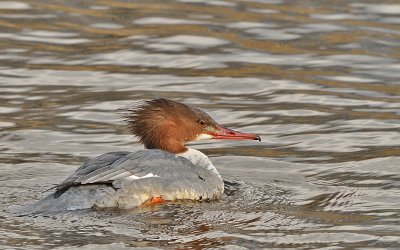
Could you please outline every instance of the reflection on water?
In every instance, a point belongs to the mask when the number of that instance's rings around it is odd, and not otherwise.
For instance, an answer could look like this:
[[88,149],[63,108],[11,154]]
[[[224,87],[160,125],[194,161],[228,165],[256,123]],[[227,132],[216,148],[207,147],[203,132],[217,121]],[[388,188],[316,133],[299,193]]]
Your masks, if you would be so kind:
[[261,134],[263,142],[200,142],[192,145],[208,154],[227,181],[227,194],[220,202],[202,203],[185,202],[127,211],[81,211],[68,214],[34,218],[16,217],[0,211],[0,246],[4,248],[38,248],[73,249],[77,247],[109,249],[134,247],[207,248],[243,249],[266,248],[398,248],[400,244],[399,228],[400,174],[400,86],[400,4],[389,0],[379,2],[319,1],[190,1],[152,2],[91,0],[87,1],[26,1],[0,1],[0,135],[1,141],[0,210],[11,204],[19,204],[38,199],[45,190],[64,179],[84,160],[105,152],[121,150],[133,151],[141,148],[121,125],[116,109],[128,106],[135,100],[162,97],[195,105],[207,111],[217,120],[230,127]]

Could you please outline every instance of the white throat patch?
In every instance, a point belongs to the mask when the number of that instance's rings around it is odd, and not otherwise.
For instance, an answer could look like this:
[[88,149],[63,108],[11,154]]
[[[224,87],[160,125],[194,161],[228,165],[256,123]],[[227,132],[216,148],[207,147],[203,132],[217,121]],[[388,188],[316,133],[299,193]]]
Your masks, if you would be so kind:
[[203,134],[205,133],[199,135],[194,139],[197,140],[212,139],[213,137],[211,135],[207,134]]

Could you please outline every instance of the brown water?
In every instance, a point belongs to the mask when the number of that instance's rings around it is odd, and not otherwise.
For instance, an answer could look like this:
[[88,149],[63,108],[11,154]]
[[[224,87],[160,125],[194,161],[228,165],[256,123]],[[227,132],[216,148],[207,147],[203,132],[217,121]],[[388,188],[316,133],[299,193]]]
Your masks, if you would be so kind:
[[0,249],[93,249],[124,249],[132,247],[196,249],[209,248],[244,249],[264,248],[273,249],[400,249],[400,3],[396,1],[307,1],[262,0],[246,1],[208,1],[184,0],[172,2],[142,1],[34,1],[0,1],[0,210],[12,204],[30,203],[44,196],[42,192],[63,180],[85,160],[105,152],[123,150],[133,151],[141,148],[123,127],[115,110],[136,100],[163,97],[199,106],[227,127],[260,134],[263,142],[203,142],[192,145],[208,154],[225,179],[231,182],[226,196],[220,202],[170,204],[127,211],[82,211],[46,217],[20,217],[4,212],[0,212]]

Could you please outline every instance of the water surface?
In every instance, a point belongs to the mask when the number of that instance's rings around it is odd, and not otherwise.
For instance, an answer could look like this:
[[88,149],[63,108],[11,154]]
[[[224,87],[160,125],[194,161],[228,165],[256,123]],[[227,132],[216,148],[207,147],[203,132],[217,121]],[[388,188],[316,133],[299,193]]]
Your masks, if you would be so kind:
[[68,176],[84,161],[105,152],[123,150],[134,151],[142,147],[125,129],[116,110],[137,100],[163,97],[200,107],[221,123],[233,129],[260,134],[263,142],[232,142],[208,141],[193,143],[192,147],[207,153],[228,183],[226,195],[220,202],[201,203],[182,202],[126,211],[82,211],[44,217],[19,217],[0,211],[0,244],[2,249],[72,249],[79,247],[86,249],[168,248],[203,249],[221,248],[232,249],[276,248],[295,249],[398,249],[400,244],[400,4],[395,1],[286,1],[282,0],[250,1],[85,1],[27,1],[0,1],[0,210],[12,204],[28,203],[43,197],[43,192]]

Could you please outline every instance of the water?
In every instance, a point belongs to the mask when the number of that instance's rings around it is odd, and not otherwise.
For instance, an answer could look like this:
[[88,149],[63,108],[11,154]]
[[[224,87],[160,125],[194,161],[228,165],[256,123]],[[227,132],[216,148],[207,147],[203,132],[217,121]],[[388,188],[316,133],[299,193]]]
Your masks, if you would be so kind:
[[201,203],[183,202],[127,211],[82,211],[44,217],[17,217],[4,211],[0,213],[0,248],[5,249],[84,249],[171,248],[200,249],[204,248],[249,249],[259,248],[278,249],[398,249],[400,245],[400,52],[400,4],[396,1],[287,1],[280,0],[252,1],[178,1],[172,2],[140,1],[4,1],[0,2],[0,160],[0,211],[11,204],[29,203],[44,196],[43,192],[64,179],[83,161],[105,152],[123,150],[133,151],[142,147],[127,132],[115,110],[140,99],[167,98],[201,107],[221,123],[233,129],[260,134],[263,142],[232,142],[210,141],[192,144],[208,155],[228,182],[226,196],[219,202]]

